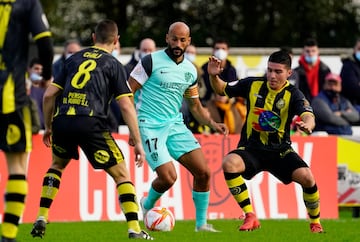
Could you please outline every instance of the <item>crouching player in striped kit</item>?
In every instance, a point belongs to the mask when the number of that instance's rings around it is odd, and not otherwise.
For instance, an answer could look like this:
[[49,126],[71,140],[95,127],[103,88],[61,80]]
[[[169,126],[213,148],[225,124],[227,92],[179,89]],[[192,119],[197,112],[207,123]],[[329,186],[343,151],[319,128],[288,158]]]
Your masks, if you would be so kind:
[[234,198],[245,213],[245,220],[238,230],[247,231],[259,228],[260,224],[253,211],[246,185],[243,178],[250,179],[260,171],[268,171],[285,184],[288,184],[293,181],[299,183],[303,189],[303,197],[310,221],[310,230],[314,233],[322,233],[323,229],[320,223],[320,216],[319,193],[314,177],[309,167],[291,147],[290,134],[290,124],[295,114],[301,117],[301,121],[297,122],[297,126],[303,131],[310,134],[315,126],[315,121],[312,108],[300,90],[289,83],[287,79],[291,74],[291,58],[285,51],[278,51],[271,54],[269,58],[266,77],[251,77],[228,83],[220,79],[218,74],[221,72],[220,61],[214,57],[210,57],[208,69],[212,86],[216,93],[232,97],[239,96],[247,99],[247,113],[246,122],[242,129],[241,137],[237,148],[229,153],[223,160],[223,170],[226,182]]

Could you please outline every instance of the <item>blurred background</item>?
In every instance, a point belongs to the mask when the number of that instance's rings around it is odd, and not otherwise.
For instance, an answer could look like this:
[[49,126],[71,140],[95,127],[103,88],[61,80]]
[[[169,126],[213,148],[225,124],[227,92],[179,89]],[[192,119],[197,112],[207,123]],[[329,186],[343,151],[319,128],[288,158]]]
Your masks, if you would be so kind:
[[280,46],[301,47],[305,38],[310,36],[317,39],[321,48],[337,48],[352,47],[360,32],[359,26],[360,20],[360,0],[260,0],[180,0],[176,1],[160,0],[110,0],[106,1],[92,0],[70,0],[66,1],[58,0],[47,1],[41,0],[49,21],[54,37],[55,45],[62,46],[65,40],[71,38],[78,38],[84,46],[91,44],[90,35],[94,26],[100,19],[107,18],[115,20],[119,27],[122,49],[126,51],[126,47],[137,47],[139,41],[145,37],[152,37],[159,47],[166,46],[165,37],[169,24],[175,21],[184,21],[191,27],[193,43],[199,47],[209,47],[217,37],[227,38],[231,47],[276,47]]

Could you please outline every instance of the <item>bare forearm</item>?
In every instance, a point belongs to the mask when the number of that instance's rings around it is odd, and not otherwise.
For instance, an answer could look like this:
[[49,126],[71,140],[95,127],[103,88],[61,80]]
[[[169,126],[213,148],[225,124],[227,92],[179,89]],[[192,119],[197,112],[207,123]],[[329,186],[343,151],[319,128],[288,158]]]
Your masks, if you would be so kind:
[[208,68],[207,72],[208,71],[210,82],[212,88],[217,94],[224,95],[224,89],[226,84],[219,76],[219,75],[223,70],[221,66],[221,61],[213,56],[211,56],[210,58],[209,56]]
[[308,128],[312,130],[315,128],[315,120],[314,115],[310,113],[307,113],[303,115],[302,114],[301,118],[303,122],[308,126],[306,127],[310,127]]
[[198,108],[194,110],[191,110],[191,112],[194,117],[200,124],[210,126],[208,127],[212,127],[212,125],[214,122],[209,113],[203,108]]
[[188,99],[188,105],[189,109],[193,116],[200,124],[209,126],[210,128],[215,129],[214,126],[216,122],[213,120],[208,110],[202,106],[200,100],[198,99]]
[[123,118],[129,129],[130,133],[131,136],[135,144],[140,143],[141,143],[139,127],[138,128],[138,123],[135,109],[132,102],[130,101],[130,97],[128,101],[121,100],[124,102],[119,101],[117,102],[120,103],[120,107],[122,115]]
[[50,97],[44,96],[43,103],[44,124],[46,130],[51,130],[51,125],[53,117],[54,111],[55,99],[54,97]]
[[220,95],[224,95],[224,91],[225,85],[226,83],[218,76],[220,75],[209,75],[210,83],[212,88],[216,93]]

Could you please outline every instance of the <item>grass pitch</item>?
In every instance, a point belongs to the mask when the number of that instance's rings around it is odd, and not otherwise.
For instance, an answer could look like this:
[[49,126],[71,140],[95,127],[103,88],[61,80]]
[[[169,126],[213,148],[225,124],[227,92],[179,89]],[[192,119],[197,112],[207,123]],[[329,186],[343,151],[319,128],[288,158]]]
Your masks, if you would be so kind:
[[[338,241],[347,242],[360,240],[360,218],[352,218],[350,209],[346,209],[340,212],[340,218],[335,220],[322,220],[322,224],[326,233],[320,234],[311,234],[308,221],[287,219],[281,220],[260,220],[262,228],[249,232],[239,232],[238,227],[242,222],[242,220],[214,220],[208,221],[217,229],[223,231],[219,233],[194,232],[195,221],[176,221],[174,230],[170,232],[150,232],[156,241],[163,242],[194,242],[201,241],[212,242],[259,241],[263,242],[274,241],[278,242],[283,241],[289,242],[304,241],[330,241],[328,242]],[[32,224],[21,224],[17,240],[19,242],[31,241],[36,242],[44,242],[48,241],[55,242],[65,242],[98,241],[102,242],[119,241],[132,241],[127,239],[127,227],[125,222],[104,222],[86,222],[52,223],[48,224],[44,239],[34,238],[30,235]]]

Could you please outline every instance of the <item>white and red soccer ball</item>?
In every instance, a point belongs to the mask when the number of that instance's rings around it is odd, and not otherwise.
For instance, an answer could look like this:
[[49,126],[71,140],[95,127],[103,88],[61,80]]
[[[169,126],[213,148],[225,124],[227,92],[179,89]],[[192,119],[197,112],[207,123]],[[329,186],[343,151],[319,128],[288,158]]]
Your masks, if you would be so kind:
[[151,231],[172,231],[175,225],[175,219],[173,213],[168,209],[164,207],[155,207],[151,209],[145,214],[144,221],[144,223],[147,229]]

